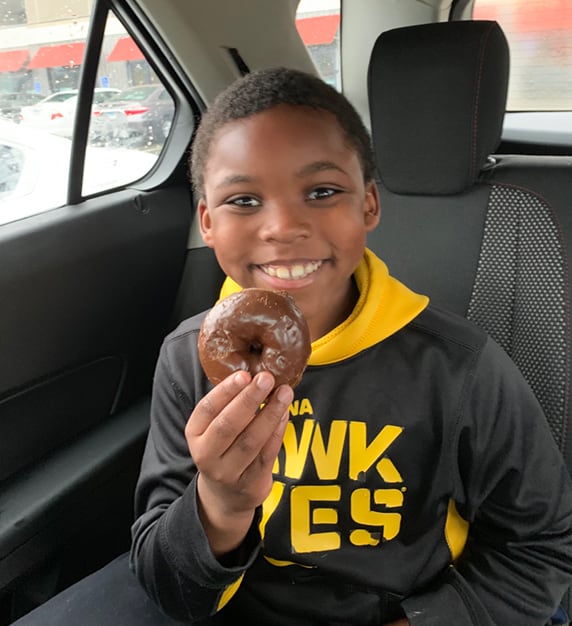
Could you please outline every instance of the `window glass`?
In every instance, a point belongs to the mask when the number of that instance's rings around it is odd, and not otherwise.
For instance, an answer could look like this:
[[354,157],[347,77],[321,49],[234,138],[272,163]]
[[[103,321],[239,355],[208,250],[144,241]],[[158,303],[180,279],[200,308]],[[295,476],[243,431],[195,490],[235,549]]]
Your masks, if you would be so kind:
[[[0,191],[0,224],[65,205],[80,74],[84,59],[92,0],[65,0],[54,2],[28,2],[24,0],[1,0],[0,5],[0,172],[2,187]],[[169,134],[175,111],[174,102],[140,49],[116,17],[109,13],[92,101],[82,194],[89,195],[131,183],[143,177],[153,168]]]
[[[507,111],[572,111],[572,2],[568,0],[476,0],[473,15],[474,19],[491,19],[499,22],[505,33],[510,44],[511,64]],[[572,119],[568,118],[568,124],[572,126]]]
[[297,11],[296,20],[297,29],[311,56],[317,69],[324,80],[341,91],[341,84],[339,46],[340,0],[300,0]]

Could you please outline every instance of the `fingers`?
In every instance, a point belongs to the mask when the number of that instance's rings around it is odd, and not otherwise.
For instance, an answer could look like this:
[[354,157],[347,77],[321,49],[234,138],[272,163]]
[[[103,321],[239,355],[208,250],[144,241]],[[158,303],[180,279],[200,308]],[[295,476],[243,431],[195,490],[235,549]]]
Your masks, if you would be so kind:
[[188,420],[185,432],[190,453],[199,471],[202,499],[212,511],[238,512],[251,511],[264,500],[271,488],[273,464],[279,452],[289,415],[289,407],[293,398],[293,390],[285,384],[270,393],[274,384],[274,377],[268,372],[260,372],[253,379],[245,372],[232,375],[218,385],[199,402]]
[[256,459],[259,465],[266,466],[273,463],[279,451],[288,417],[288,410],[293,398],[293,391],[288,385],[283,385],[277,388],[263,408],[241,433],[237,437],[232,446],[228,448],[224,455],[225,460],[232,460],[237,468],[246,468]]
[[285,430],[289,420],[289,413],[287,409],[280,418],[276,427],[270,434],[269,438],[264,442],[259,452],[255,455],[255,449],[250,450],[251,454],[247,457],[244,450],[240,458],[242,464],[241,471],[236,480],[237,490],[241,493],[249,493],[253,486],[259,495],[256,500],[256,504],[262,503],[271,491],[273,480],[273,468],[282,444]]
[[[274,377],[268,372],[261,372],[252,379],[246,371],[240,371],[228,377],[201,399],[189,419],[185,431],[188,440],[201,436],[202,445],[207,446],[211,454],[221,456],[236,442],[239,449],[249,456],[252,449],[258,452],[277,425],[292,400],[292,391],[287,385],[275,391],[265,404],[264,409],[260,411],[261,405],[266,401],[274,383]],[[258,425],[254,426],[255,417]]]
[[223,381],[217,385],[197,403],[187,424],[186,431],[188,435],[194,436],[198,436],[202,435],[228,404],[251,382],[251,378],[248,372],[241,370],[229,376]]
[[259,455],[260,462],[264,465],[273,465],[282,445],[284,434],[289,417],[289,407],[293,398],[293,394],[290,387],[284,387],[284,390],[278,389],[277,393],[285,392],[287,395],[282,397],[281,402],[288,407],[284,412],[280,418],[277,427],[274,429],[262,448]]

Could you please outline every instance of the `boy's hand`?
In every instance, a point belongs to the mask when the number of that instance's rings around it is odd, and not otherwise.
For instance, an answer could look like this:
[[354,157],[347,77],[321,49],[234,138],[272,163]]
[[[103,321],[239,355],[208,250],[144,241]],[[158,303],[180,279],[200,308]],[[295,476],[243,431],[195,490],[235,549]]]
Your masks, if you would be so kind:
[[259,373],[252,379],[246,371],[240,371],[233,374],[215,387],[197,404],[186,425],[185,434],[189,450],[199,471],[197,486],[201,519],[214,554],[219,556],[234,549],[240,544],[249,528],[256,508],[264,501],[272,486],[272,468],[280,448],[288,417],[288,409],[293,397],[292,389],[284,385],[274,391],[263,409],[259,410],[274,385],[274,377],[268,372]]

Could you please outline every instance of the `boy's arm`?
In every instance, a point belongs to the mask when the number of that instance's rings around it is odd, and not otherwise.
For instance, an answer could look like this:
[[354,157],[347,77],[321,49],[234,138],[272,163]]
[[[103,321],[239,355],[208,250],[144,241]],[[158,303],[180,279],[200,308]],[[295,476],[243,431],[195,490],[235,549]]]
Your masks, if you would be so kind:
[[197,470],[190,456],[184,434],[185,426],[194,404],[194,398],[183,392],[177,381],[182,378],[189,381],[189,389],[193,388],[193,377],[197,378],[195,387],[200,383],[192,367],[181,373],[169,364],[166,344],[161,351],[155,374],[150,429],[135,495],[135,521],[132,530],[131,566],[142,585],[164,612],[176,619],[185,620],[203,618],[212,614],[223,604],[227,588],[239,583],[242,575],[256,557],[259,547],[258,510],[243,543],[232,553],[220,561],[213,555],[201,522],[197,494]]
[[569,475],[544,416],[532,392],[506,354],[490,340],[485,347],[473,376],[467,382],[461,409],[451,468],[457,487],[454,496],[458,510],[470,523],[469,539],[461,558],[432,588],[406,600],[403,604],[412,626],[435,624],[476,625],[511,624],[541,626],[547,623],[572,581],[572,488]]

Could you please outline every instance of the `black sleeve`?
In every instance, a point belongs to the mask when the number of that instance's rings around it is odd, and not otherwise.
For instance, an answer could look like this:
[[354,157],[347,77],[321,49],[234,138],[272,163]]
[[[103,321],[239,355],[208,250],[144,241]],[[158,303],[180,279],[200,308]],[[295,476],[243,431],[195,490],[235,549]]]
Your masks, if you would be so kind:
[[242,546],[222,563],[212,554],[197,511],[196,486],[196,469],[190,456],[184,435],[184,427],[194,405],[191,390],[196,390],[201,374],[196,362],[196,353],[181,339],[164,342],[156,368],[153,391],[150,428],[135,495],[135,522],[132,528],[132,543],[130,564],[141,584],[165,613],[176,619],[192,621],[212,615],[222,607],[239,585],[244,572],[256,557],[260,541],[258,526],[255,520]]
[[456,439],[449,448],[455,452],[450,466],[457,485],[455,499],[459,511],[470,524],[468,543],[460,559],[433,588],[407,600],[404,605],[412,626],[422,626],[433,624],[543,626],[555,611],[572,579],[572,488],[569,474],[538,402],[518,370],[503,350],[489,339],[472,374],[467,380],[460,408]]

